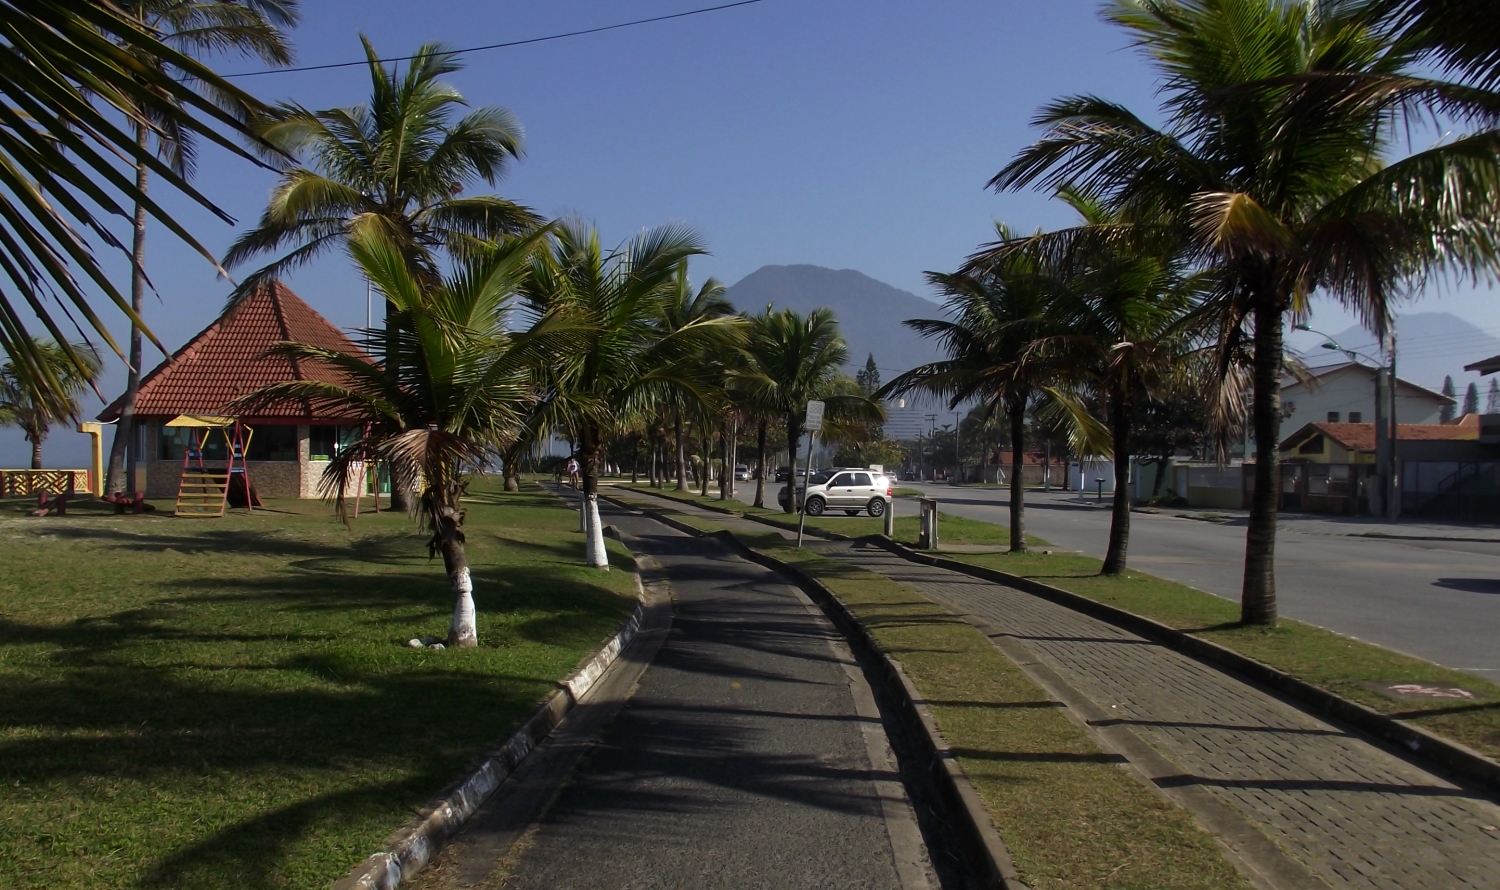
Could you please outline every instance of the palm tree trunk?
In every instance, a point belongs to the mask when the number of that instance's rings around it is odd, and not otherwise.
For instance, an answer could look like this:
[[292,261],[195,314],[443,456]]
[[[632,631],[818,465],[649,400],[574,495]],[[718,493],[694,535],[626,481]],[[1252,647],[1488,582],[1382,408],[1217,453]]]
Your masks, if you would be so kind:
[[677,412],[674,418],[675,447],[676,463],[676,491],[687,491],[686,466],[686,456],[684,438],[684,427],[681,413]]
[[1114,458],[1115,489],[1112,507],[1112,515],[1106,555],[1101,571],[1101,575],[1120,575],[1126,570],[1130,520],[1130,496],[1128,484],[1131,446],[1130,409],[1124,397],[1111,398],[1111,429]]
[[798,488],[796,471],[797,453],[800,442],[797,420],[795,413],[788,413],[786,417],[786,426],[790,472],[788,485],[789,489],[789,496],[784,509],[786,513],[797,513],[800,509],[800,501],[801,493]]
[[602,454],[601,437],[597,430],[585,429],[581,435],[580,450],[583,489],[584,531],[586,535],[586,563],[592,567],[608,569],[608,559],[598,509],[598,478]]
[[32,432],[28,435],[31,445],[31,470],[42,470],[42,442],[45,434],[37,432]]
[[767,444],[768,422],[763,416],[759,421],[757,435],[757,458],[756,489],[753,503],[753,507],[765,509],[765,490],[767,455]]
[[702,465],[702,470],[699,481],[699,497],[707,497],[709,492],[711,461],[712,455],[709,437],[705,430],[700,439],[700,446]]
[[477,646],[477,628],[471,575],[466,556],[462,526],[463,513],[458,502],[458,489],[454,487],[448,497],[442,498],[437,491],[428,491],[424,499],[428,501],[438,548],[442,555],[455,600],[455,604],[446,645],[451,648],[468,648]]
[[632,439],[632,465],[631,484],[638,484],[639,480],[641,437],[635,435]]
[[1024,521],[1024,489],[1023,480],[1024,458],[1024,430],[1026,399],[1011,399],[1008,406],[1011,434],[1012,456],[1012,475],[1010,485],[1010,552],[1026,552]]
[[[135,451],[135,407],[138,396],[143,358],[143,331],[134,322],[131,327],[126,388],[111,450],[106,480],[106,493],[117,494],[134,485],[135,466],[140,457]],[[131,302],[133,310],[139,318],[143,310],[145,280],[144,269],[147,210],[143,202],[136,202],[133,223]],[[137,163],[135,171],[137,191],[146,194],[149,170],[144,163]],[[134,126],[137,145],[144,153],[149,147],[149,131],[138,121]]]
[[1277,620],[1274,563],[1280,482],[1278,454],[1280,415],[1279,384],[1283,361],[1283,312],[1279,299],[1275,304],[1263,298],[1255,310],[1252,422],[1256,443],[1255,485],[1248,524],[1242,595],[1242,624],[1276,625]]

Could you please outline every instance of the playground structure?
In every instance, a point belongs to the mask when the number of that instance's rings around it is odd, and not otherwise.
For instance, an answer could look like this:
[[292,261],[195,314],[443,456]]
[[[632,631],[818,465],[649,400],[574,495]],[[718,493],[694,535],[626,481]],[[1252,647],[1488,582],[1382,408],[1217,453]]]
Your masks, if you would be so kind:
[[[188,446],[185,450],[174,515],[194,518],[222,517],[229,506],[242,507],[251,510],[262,505],[250,481],[245,456],[254,431],[237,418],[208,415],[181,415],[166,422],[167,428],[187,428],[189,432]],[[205,455],[216,433],[223,438],[224,447],[224,468],[208,465],[217,461]]]

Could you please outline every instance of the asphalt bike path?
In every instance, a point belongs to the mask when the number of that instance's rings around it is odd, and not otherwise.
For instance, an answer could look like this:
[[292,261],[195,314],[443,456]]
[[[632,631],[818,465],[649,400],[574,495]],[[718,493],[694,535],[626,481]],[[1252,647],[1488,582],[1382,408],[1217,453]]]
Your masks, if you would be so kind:
[[654,559],[670,585],[675,612],[658,650],[597,735],[584,743],[575,769],[537,819],[522,827],[487,807],[436,861],[423,887],[588,888],[860,888],[924,890],[938,886],[873,697],[851,653],[808,599],[773,573],[736,556],[718,541],[687,536],[647,517],[601,503],[602,520],[626,532],[634,549]]
[[[809,548],[907,585],[976,625],[1071,711],[1104,748],[1125,757],[1137,774],[1190,811],[1222,841],[1229,856],[1263,888],[1500,888],[1500,806],[1483,794],[1465,789],[1359,734],[1323,720],[1266,691],[1109,624],[1014,589],[952,571],[913,563],[871,543],[809,539]],[[764,533],[768,526],[686,506],[679,509],[735,528]],[[679,508],[654,498],[653,506]]]

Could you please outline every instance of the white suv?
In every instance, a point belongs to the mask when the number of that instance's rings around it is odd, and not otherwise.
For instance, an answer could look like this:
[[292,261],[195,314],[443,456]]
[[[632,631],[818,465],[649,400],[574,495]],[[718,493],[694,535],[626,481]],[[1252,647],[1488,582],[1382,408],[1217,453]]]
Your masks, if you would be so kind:
[[[839,509],[852,516],[866,511],[873,517],[883,516],[893,495],[892,482],[883,472],[869,468],[842,468],[816,472],[805,486],[799,485],[805,491],[806,513],[813,516],[822,515],[826,510]],[[783,487],[778,494],[778,501],[785,506],[790,496],[790,487]]]

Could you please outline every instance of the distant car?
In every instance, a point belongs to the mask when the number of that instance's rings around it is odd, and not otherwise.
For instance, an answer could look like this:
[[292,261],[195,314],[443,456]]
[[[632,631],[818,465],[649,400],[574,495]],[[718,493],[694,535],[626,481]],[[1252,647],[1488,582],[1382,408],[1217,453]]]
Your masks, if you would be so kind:
[[747,465],[736,465],[734,468],[734,479],[738,481],[750,481],[752,477],[750,469]]
[[[807,515],[818,516],[830,509],[841,509],[851,517],[865,511],[873,517],[884,516],[893,495],[893,484],[887,475],[864,468],[845,468],[818,472],[797,487],[804,493]],[[790,484],[778,491],[778,502],[785,508],[790,498]]]
[[789,467],[780,467],[776,470],[775,477],[775,482],[785,482],[790,478],[791,470]]

